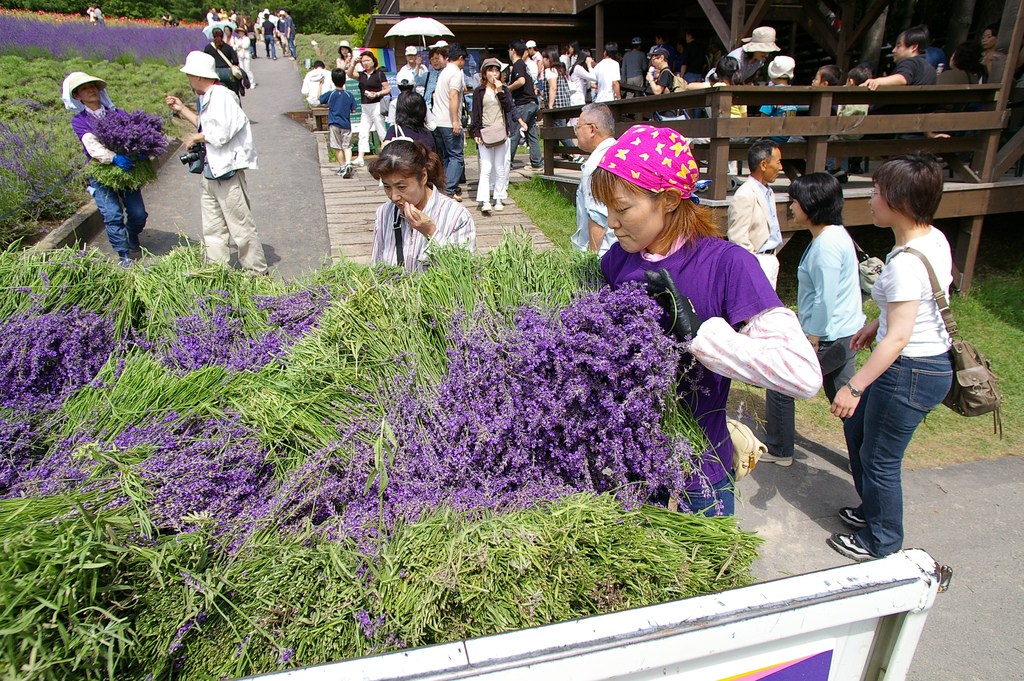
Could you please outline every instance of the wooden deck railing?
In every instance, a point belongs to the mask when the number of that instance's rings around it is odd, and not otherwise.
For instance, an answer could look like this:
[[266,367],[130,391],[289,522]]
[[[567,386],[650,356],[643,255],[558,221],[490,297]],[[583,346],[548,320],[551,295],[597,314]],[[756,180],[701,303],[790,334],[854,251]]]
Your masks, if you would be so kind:
[[[876,91],[854,87],[825,88],[744,86],[715,88],[608,102],[617,122],[616,135],[638,122],[673,128],[690,138],[706,138],[709,142],[692,145],[697,160],[707,162],[707,175],[713,181],[708,198],[724,200],[728,190],[727,167],[728,160],[745,160],[750,142],[763,137],[801,137],[805,140],[782,143],[783,159],[805,159],[808,172],[823,171],[827,157],[861,156],[881,157],[923,150],[943,158],[951,170],[966,182],[992,181],[1002,131],[1007,121],[1007,111],[997,109],[999,84],[985,85],[882,88]],[[579,166],[556,158],[557,154],[579,151],[574,147],[555,147],[556,139],[570,143],[574,134],[571,126],[557,126],[554,122],[579,116],[580,106],[541,110],[545,174],[554,175],[557,168],[572,169]],[[748,112],[756,112],[764,105],[793,105],[802,109],[796,116],[730,118],[729,113],[732,105],[746,105]],[[860,104],[905,110],[922,109],[931,113],[886,113],[885,109],[862,116],[837,116],[832,113],[836,105]],[[684,120],[654,121],[656,111],[677,110],[705,110],[711,116]],[[925,137],[926,133],[948,133],[948,138]],[[840,136],[863,135],[859,140],[841,140]],[[970,106],[970,111],[957,110]]]

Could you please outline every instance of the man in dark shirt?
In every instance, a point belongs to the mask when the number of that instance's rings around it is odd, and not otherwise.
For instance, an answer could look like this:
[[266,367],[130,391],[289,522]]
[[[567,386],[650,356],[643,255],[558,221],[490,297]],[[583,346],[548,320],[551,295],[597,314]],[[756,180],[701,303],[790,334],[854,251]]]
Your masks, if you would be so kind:
[[695,82],[703,80],[706,69],[704,67],[706,59],[704,46],[697,42],[696,37],[692,31],[685,31],[685,46],[681,54],[677,57],[675,69],[688,82]]
[[928,62],[924,55],[930,41],[930,34],[927,26],[920,25],[909,28],[898,36],[892,52],[896,65],[895,70],[891,75],[868,79],[860,86],[875,90],[881,86],[932,85],[936,84],[937,76],[935,68]]
[[[529,148],[531,170],[542,170],[543,164],[536,123],[536,119],[539,107],[533,79],[528,72],[523,57],[527,48],[522,40],[514,40],[509,47],[509,58],[512,63],[508,86],[512,93],[514,103],[518,111],[519,118],[527,124],[526,137]],[[523,134],[520,127],[516,126],[511,138],[511,150],[510,161],[514,162],[515,156]]]

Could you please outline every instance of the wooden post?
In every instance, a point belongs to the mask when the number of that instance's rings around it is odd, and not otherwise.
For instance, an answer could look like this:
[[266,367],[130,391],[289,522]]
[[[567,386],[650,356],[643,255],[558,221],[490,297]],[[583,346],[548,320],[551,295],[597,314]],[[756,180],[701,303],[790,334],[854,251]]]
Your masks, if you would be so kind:
[[[729,189],[729,183],[728,170],[730,137],[721,137],[716,125],[713,129],[710,138],[708,164],[708,168],[712,181],[710,198],[716,200],[725,200]],[[716,121],[729,118],[732,101],[732,94],[720,88],[714,88],[715,92],[711,96],[711,110],[712,118]]]
[[730,0],[730,7],[731,11],[730,32],[731,43],[726,52],[730,51],[741,45],[740,41],[744,36],[739,34],[744,26],[745,0]]
[[602,53],[605,43],[605,27],[604,4],[599,1],[595,6],[595,51],[594,58],[595,62],[599,62],[603,57]]
[[[827,153],[827,143],[828,135],[807,136],[807,173],[825,171]],[[821,88],[819,93],[816,93],[810,107],[810,116],[814,117],[831,116],[832,96],[829,88]]]
[[[954,255],[954,281],[961,292],[969,292],[972,282],[984,220],[984,215],[962,219]],[[1006,65],[1003,70],[1001,87],[996,104],[996,110],[1005,114],[1013,81],[1013,63],[1021,45],[1021,32],[1024,28],[1024,0],[1006,0],[1001,25],[1002,27],[1013,25]],[[992,182],[999,179],[993,175],[997,167],[997,153],[999,145],[1000,131],[991,131],[986,134],[986,139],[973,164],[978,176]],[[1005,36],[1007,30],[1003,29],[999,32]]]

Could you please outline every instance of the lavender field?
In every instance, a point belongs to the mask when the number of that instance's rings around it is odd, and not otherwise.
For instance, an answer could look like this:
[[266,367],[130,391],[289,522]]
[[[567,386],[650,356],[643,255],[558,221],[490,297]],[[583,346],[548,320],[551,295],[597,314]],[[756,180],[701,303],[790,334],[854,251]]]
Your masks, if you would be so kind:
[[[193,28],[166,28],[138,25],[94,27],[80,21],[56,22],[0,14],[0,107],[0,249],[21,238],[28,244],[39,237],[47,225],[66,218],[89,199],[80,172],[86,160],[70,125],[71,114],[61,102],[61,83],[68,72],[83,71],[104,79],[114,104],[125,111],[140,110],[166,117],[163,93],[171,93],[187,100],[190,92],[186,78],[177,71],[188,51],[202,47],[205,40],[200,30]],[[171,121],[168,135],[179,136],[184,132]]]
[[153,60],[171,64],[182,62],[188,51],[202,48],[207,43],[200,29],[186,27],[159,27],[139,25],[117,25],[93,26],[83,22],[67,22],[59,23],[0,14],[0,55],[13,55],[27,58],[48,57],[63,60],[77,57],[93,60],[127,63],[139,63]]

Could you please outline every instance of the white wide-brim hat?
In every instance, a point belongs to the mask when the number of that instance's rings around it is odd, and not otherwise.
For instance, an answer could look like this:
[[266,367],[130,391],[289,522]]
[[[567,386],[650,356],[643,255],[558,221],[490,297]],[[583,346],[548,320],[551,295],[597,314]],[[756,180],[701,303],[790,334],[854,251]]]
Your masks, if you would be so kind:
[[201,51],[191,51],[187,56],[183,67],[179,70],[184,74],[206,79],[219,80],[219,77],[215,69],[215,60],[213,56]]
[[770,79],[778,79],[783,78],[792,80],[794,76],[795,65],[795,61],[792,57],[781,55],[774,58],[770,63],[768,67],[768,75]]
[[102,89],[106,88],[106,82],[100,78],[92,76],[83,72],[71,72],[65,79],[63,83],[63,90],[71,96],[77,88],[87,83],[93,82],[97,83],[98,87]]
[[441,39],[428,46],[429,49],[434,49],[444,47],[448,47],[449,43],[445,40]]
[[743,38],[744,45],[742,49],[746,52],[776,52],[781,50],[775,43],[776,37],[776,31],[773,27],[763,26],[755,28],[750,38]]

